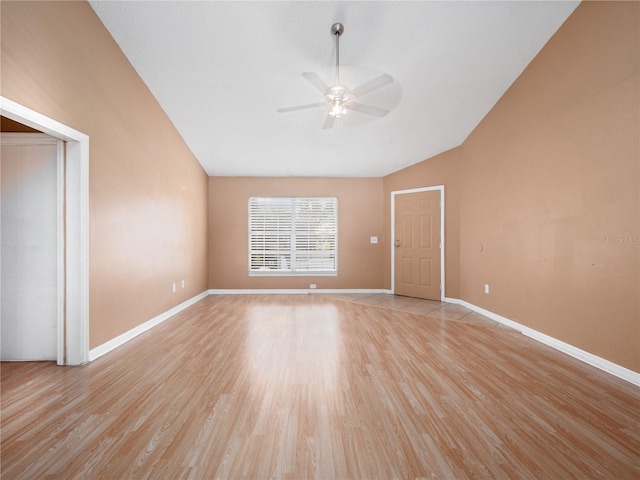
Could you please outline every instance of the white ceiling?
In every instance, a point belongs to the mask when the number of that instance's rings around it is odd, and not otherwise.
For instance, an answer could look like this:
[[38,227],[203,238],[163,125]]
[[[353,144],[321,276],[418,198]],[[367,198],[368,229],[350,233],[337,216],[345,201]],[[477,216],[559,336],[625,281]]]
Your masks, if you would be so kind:
[[[577,1],[403,2],[316,1],[280,2],[90,1],[93,8],[210,176],[317,176],[372,177],[383,176],[460,145],[577,6]],[[280,114],[276,108],[319,102],[322,96],[300,73],[317,72],[328,85],[332,83],[335,55],[331,24],[341,21],[346,29],[340,40],[341,81],[353,88],[385,72],[394,77],[394,83],[361,98],[361,102],[392,110],[384,119],[350,111],[338,128],[321,130],[326,114],[323,108]]]

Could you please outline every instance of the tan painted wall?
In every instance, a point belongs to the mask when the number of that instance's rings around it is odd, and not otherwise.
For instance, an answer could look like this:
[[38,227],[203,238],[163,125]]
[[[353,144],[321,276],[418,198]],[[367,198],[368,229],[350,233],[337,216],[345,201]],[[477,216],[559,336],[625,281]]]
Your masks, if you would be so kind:
[[[210,177],[209,182],[209,287],[213,289],[292,289],[309,288],[309,283],[315,283],[318,289],[382,289],[382,252],[384,243],[370,244],[370,236],[378,236],[382,241],[382,178],[265,178],[243,177]],[[311,197],[334,196],[338,198],[338,277],[248,277],[248,199],[253,196],[307,196]]]
[[[171,123],[88,4],[84,2],[3,2],[1,3],[2,95],[84,133],[90,136],[90,348],[95,347],[207,289],[207,235],[206,228],[207,176]],[[171,283],[186,280],[186,288],[171,293]]]
[[[447,296],[455,296],[635,371],[640,371],[640,147],[639,4],[635,2],[588,2],[582,3],[461,147],[385,178],[385,219],[388,211],[387,191],[443,182],[455,205],[447,211],[448,252],[459,247],[459,264],[447,262]],[[449,281],[459,266],[458,289]],[[484,295],[484,283],[490,284],[490,295]]]

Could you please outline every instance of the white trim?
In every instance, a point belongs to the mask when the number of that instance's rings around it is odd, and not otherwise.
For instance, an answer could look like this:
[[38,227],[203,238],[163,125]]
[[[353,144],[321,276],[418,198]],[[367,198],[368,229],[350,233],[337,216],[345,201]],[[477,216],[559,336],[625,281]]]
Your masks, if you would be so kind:
[[391,192],[391,240],[390,244],[391,252],[391,293],[395,293],[395,199],[396,195],[416,193],[439,190],[440,192],[440,243],[441,247],[440,252],[441,262],[440,297],[441,301],[445,301],[445,292],[445,203],[444,184],[437,186],[433,186],[394,191]]
[[323,277],[338,276],[338,271],[286,271],[271,270],[259,271],[255,270],[253,271],[249,271],[248,276],[251,277]]
[[290,294],[354,294],[352,293],[361,294],[391,294],[391,290],[381,289],[211,289],[207,292],[211,295],[267,295]]
[[484,309],[463,300],[452,298],[446,298],[445,301],[461,305],[485,316],[491,319],[516,330],[529,337],[588,364],[615,376],[635,385],[640,387],[640,374],[610,361],[590,353],[550,336],[525,326],[507,318]]
[[89,228],[89,140],[83,142],[67,142],[66,182],[67,234],[67,259],[77,260],[72,269],[67,269],[67,352],[66,365],[77,365],[85,363],[89,360],[89,242],[88,236]]
[[76,130],[15,102],[5,97],[0,96],[0,111],[1,115],[59,139],[70,142],[80,142],[88,140],[88,136]]
[[66,267],[65,260],[65,172],[64,145],[60,139],[55,139],[57,143],[57,220],[57,319],[56,321],[57,365],[64,365],[65,347],[65,271]]
[[65,165],[65,238],[66,260],[65,264],[66,290],[64,329],[65,334],[64,345],[58,345],[58,353],[63,349],[66,354],[64,365],[79,365],[88,361],[89,345],[89,267],[88,263],[89,221],[88,213],[89,197],[89,137],[85,134],[67,126],[4,97],[0,96],[0,114],[8,118],[38,130],[67,143]]
[[163,313],[149,320],[89,351],[89,360],[92,361],[102,356],[120,346],[139,335],[147,331],[175,315],[190,306],[204,298],[209,294],[207,290],[191,298]]

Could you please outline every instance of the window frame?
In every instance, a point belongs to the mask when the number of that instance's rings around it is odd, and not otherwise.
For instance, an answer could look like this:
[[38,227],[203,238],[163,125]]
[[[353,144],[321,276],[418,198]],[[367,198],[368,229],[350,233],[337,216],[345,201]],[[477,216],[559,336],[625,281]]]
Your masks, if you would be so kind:
[[[263,196],[261,197],[248,197],[248,243],[247,248],[248,254],[247,261],[248,276],[338,276],[338,197],[285,197]],[[303,203],[314,202],[312,201],[325,202],[330,200],[333,204],[333,216],[335,221],[333,233],[329,232],[334,244],[334,249],[328,251],[336,268],[329,270],[315,270],[301,269],[296,263],[296,253],[300,253],[296,248],[296,240],[313,237],[313,233],[309,234],[308,230],[304,231],[296,230],[296,207]],[[279,202],[283,205],[288,205],[290,213],[291,225],[289,229],[282,230],[284,237],[290,236],[289,240],[289,249],[279,251],[289,255],[289,269],[252,269],[252,256],[262,254],[264,255],[267,250],[252,250],[254,233],[261,230],[252,230],[252,223],[255,221],[251,205],[257,200]],[[320,249],[311,250],[307,257],[308,262],[315,256],[313,252],[324,252]],[[318,257],[322,257],[321,253]]]

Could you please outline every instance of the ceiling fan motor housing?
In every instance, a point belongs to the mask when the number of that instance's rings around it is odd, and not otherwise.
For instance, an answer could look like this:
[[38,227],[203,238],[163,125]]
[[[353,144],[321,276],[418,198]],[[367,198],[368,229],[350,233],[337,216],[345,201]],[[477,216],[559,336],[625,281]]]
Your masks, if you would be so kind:
[[344,27],[343,24],[340,23],[336,23],[332,25],[331,30],[331,34],[334,35],[340,36],[344,31]]

